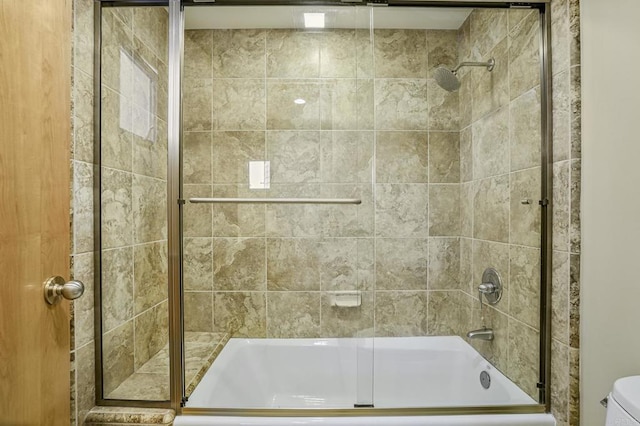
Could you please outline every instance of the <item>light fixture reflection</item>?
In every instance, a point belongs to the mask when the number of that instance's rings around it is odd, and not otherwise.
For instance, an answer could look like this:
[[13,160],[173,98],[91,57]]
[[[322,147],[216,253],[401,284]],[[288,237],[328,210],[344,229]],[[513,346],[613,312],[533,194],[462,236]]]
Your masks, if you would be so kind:
[[325,28],[325,13],[304,13],[305,28]]
[[294,100],[294,103],[298,105],[303,105],[307,102],[305,100],[301,98],[298,98]]

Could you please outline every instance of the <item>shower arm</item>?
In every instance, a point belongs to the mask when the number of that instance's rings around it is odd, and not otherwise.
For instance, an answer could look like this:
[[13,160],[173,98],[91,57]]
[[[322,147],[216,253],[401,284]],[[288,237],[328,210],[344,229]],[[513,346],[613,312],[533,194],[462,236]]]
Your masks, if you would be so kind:
[[460,68],[465,67],[486,67],[488,71],[492,71],[495,65],[495,60],[493,59],[488,60],[490,61],[484,62],[462,62],[451,71],[455,74]]

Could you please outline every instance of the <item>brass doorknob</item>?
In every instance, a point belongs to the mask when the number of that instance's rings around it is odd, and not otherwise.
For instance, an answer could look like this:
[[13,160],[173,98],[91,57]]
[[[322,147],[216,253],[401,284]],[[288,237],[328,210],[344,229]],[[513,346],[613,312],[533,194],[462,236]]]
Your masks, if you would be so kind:
[[72,300],[76,299],[83,295],[85,288],[84,284],[82,282],[75,280],[71,280],[67,282],[61,276],[54,276],[47,279],[44,284],[44,296],[47,303],[53,305],[59,302],[64,297],[65,299]]

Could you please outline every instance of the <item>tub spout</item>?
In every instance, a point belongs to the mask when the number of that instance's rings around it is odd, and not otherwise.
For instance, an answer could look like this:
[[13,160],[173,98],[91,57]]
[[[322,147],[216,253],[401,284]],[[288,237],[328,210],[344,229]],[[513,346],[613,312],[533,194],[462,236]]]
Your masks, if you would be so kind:
[[477,339],[481,340],[492,341],[494,338],[494,334],[493,330],[489,328],[484,327],[481,329],[469,331],[466,336],[471,339]]

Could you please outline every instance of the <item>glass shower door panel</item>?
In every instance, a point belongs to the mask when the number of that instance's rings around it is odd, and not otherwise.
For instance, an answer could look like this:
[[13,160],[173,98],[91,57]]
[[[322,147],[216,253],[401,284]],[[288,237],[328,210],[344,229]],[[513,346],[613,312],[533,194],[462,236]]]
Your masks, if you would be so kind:
[[[201,198],[200,203],[186,202],[184,214],[184,298],[187,359],[206,366],[212,385],[211,399],[200,399],[205,377],[188,402],[218,407],[271,408],[351,408],[356,404],[371,404],[374,251],[372,161],[374,153],[372,59],[368,8],[287,6],[251,7],[186,7],[183,101],[183,178],[185,199]],[[234,400],[231,383],[215,372],[222,365],[242,371],[258,371],[253,394],[240,385]],[[224,350],[205,361],[189,344],[190,336],[212,336]]]

